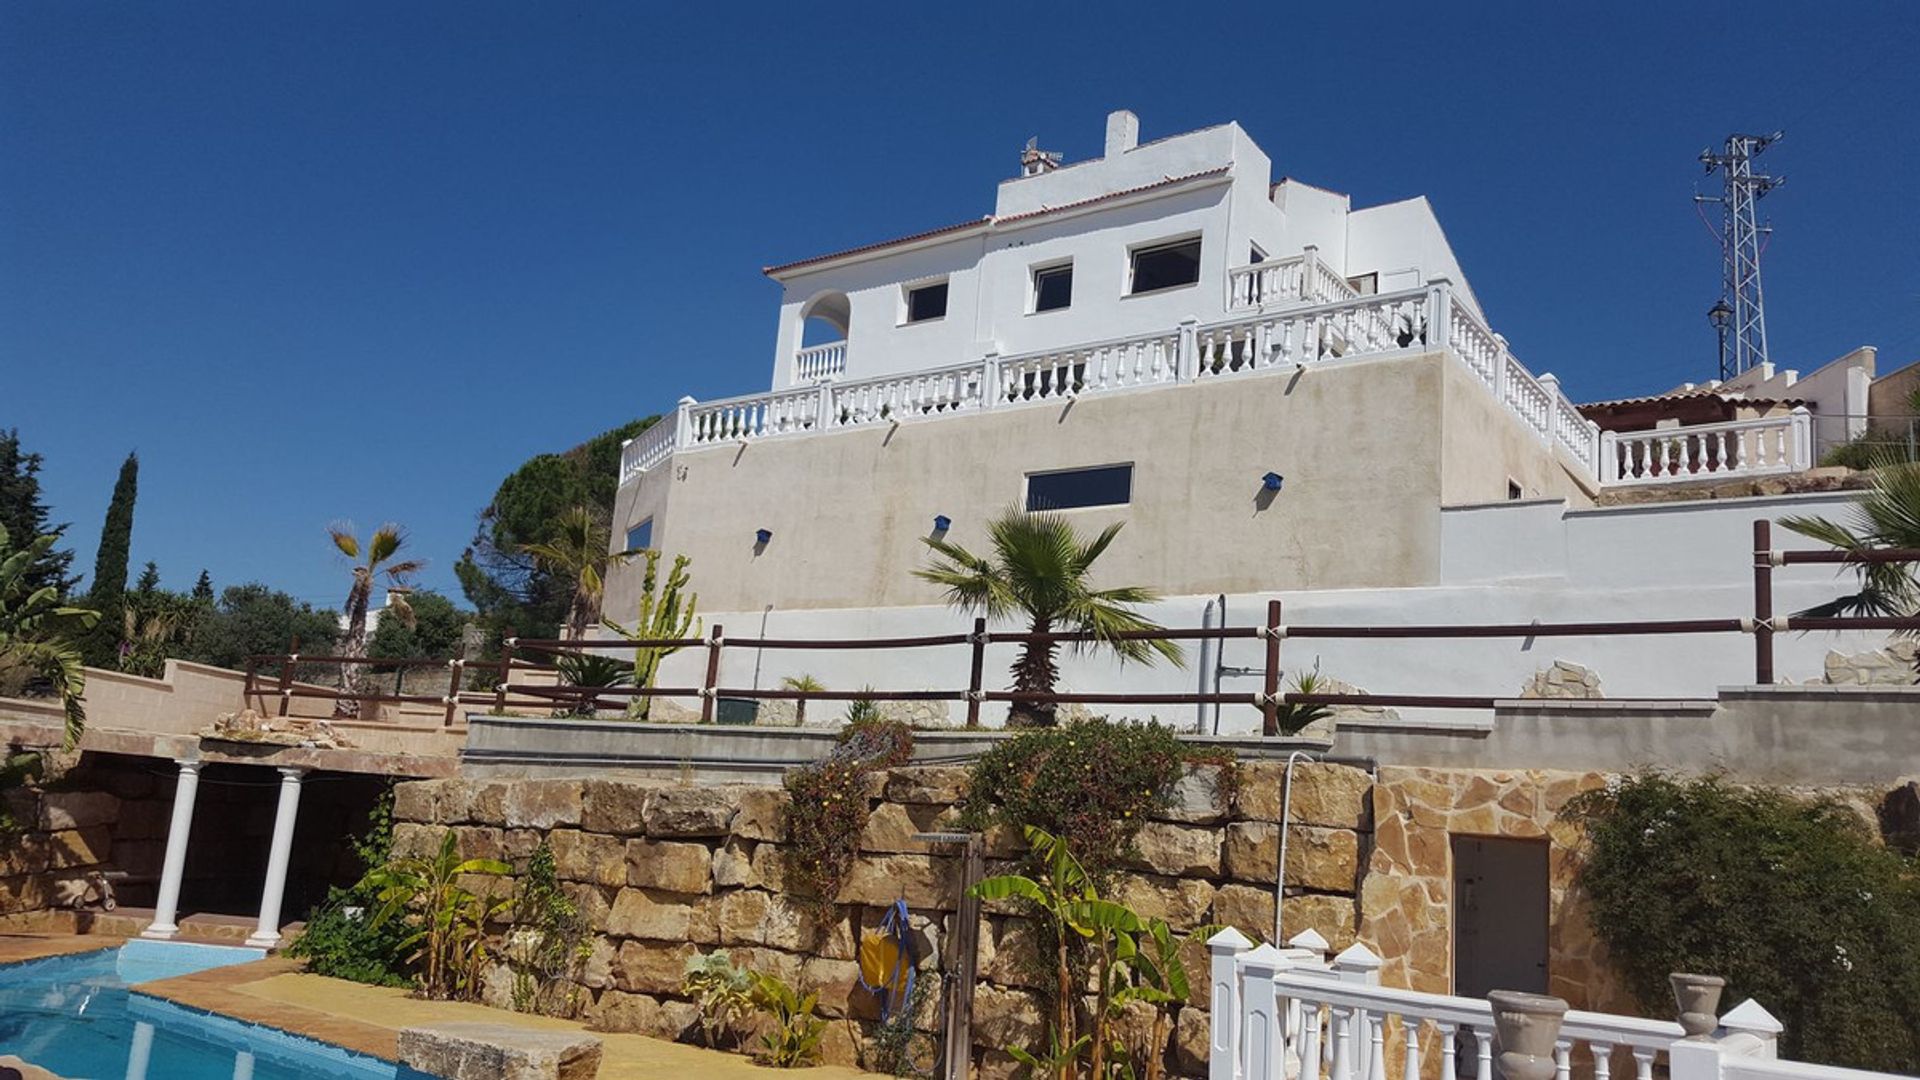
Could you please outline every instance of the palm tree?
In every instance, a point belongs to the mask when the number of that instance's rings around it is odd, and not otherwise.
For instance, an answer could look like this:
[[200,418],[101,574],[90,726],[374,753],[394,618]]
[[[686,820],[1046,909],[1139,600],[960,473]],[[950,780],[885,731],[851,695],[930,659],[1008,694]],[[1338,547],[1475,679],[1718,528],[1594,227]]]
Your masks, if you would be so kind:
[[603,518],[585,506],[576,506],[564,512],[557,520],[555,534],[546,542],[522,545],[520,551],[532,557],[543,570],[575,583],[567,615],[566,638],[579,641],[598,618],[605,588],[605,575],[608,568],[628,562],[638,555],[638,551],[609,552],[611,530]]
[[84,704],[85,668],[76,637],[98,623],[97,611],[61,605],[57,586],[32,587],[27,574],[47,556],[58,536],[41,535],[17,550],[6,528],[0,525],[0,675],[12,675],[5,682],[34,680],[50,684],[63,703],[66,747],[76,745],[85,728]]
[[[1874,549],[1897,548],[1920,549],[1920,464],[1898,461],[1883,453],[1874,471],[1872,485],[1844,523],[1817,516],[1790,516],[1780,521],[1789,530],[1858,555]],[[1859,576],[1860,590],[1806,610],[1803,614],[1815,616],[1854,615],[1899,616],[1920,613],[1920,587],[1911,564],[1854,561],[1849,564]]]
[[[781,684],[783,689],[804,692],[820,692],[826,689],[825,685],[809,673],[796,676],[782,677]],[[795,699],[795,726],[803,726],[806,709],[808,703],[806,699]]]
[[[405,586],[412,575],[424,568],[424,561],[411,559],[394,561],[407,539],[401,527],[392,523],[383,524],[372,534],[363,549],[350,522],[329,526],[328,532],[336,548],[354,562],[352,566],[352,584],[344,606],[348,623],[346,636],[340,647],[342,656],[361,659],[367,655],[367,619],[370,599],[375,578],[383,574],[391,584]],[[365,665],[347,664],[342,667],[341,686],[345,693],[335,703],[335,716],[345,718],[357,717],[360,711],[357,696],[365,692]],[[410,627],[413,623],[413,610],[402,597],[393,596],[383,616],[397,617]]]
[[[1184,665],[1182,650],[1173,642],[1115,637],[1124,632],[1162,629],[1132,609],[1159,599],[1150,589],[1128,586],[1096,590],[1087,579],[1093,563],[1107,550],[1122,527],[1117,522],[1084,543],[1070,523],[1058,513],[1028,513],[1010,508],[987,524],[993,557],[978,556],[958,545],[934,538],[922,539],[938,556],[927,567],[914,571],[917,577],[944,588],[949,605],[992,619],[1024,614],[1033,635],[1059,631],[1091,634],[1094,640],[1079,647],[1109,647],[1124,661],[1152,663],[1156,656]],[[1027,641],[1011,670],[1016,693],[1052,693],[1058,677],[1056,642]],[[1051,726],[1054,721],[1054,704],[1016,702],[1008,723],[1018,726]]]

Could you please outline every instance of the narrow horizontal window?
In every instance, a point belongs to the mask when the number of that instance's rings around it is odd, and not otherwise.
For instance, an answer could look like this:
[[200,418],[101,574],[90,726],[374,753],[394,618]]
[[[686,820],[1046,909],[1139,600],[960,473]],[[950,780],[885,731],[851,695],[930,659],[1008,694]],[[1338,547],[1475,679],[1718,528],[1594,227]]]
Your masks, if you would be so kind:
[[626,531],[626,549],[630,551],[649,549],[652,545],[653,520],[649,517]]
[[1072,265],[1035,270],[1033,277],[1034,297],[1033,311],[1040,312],[1067,308],[1071,305],[1072,289]]
[[1201,239],[1195,238],[1190,240],[1138,249],[1131,254],[1131,294],[1138,294],[1193,284],[1198,281],[1201,249]]
[[1061,510],[1088,507],[1124,505],[1130,504],[1132,464],[1124,464],[1089,468],[1028,474],[1025,506],[1028,511]]
[[948,282],[942,282],[910,288],[907,292],[907,322],[912,323],[942,318],[946,314],[948,295]]

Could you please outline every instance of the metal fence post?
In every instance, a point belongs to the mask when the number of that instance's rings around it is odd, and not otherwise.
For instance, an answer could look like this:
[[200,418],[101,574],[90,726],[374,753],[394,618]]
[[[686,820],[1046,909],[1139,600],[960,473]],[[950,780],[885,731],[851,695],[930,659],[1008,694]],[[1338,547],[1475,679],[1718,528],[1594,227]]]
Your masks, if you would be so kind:
[[701,694],[702,701],[700,722],[704,724],[713,723],[715,710],[715,697],[721,652],[723,645],[723,626],[717,623],[711,627],[708,646],[708,654],[704,680],[702,685]]
[[981,692],[983,687],[984,652],[986,643],[986,618],[976,616],[970,638],[971,660],[967,699],[967,712],[966,727],[970,729],[978,728],[980,721]]
[[1771,521],[1760,518],[1753,523],[1754,608],[1753,625],[1755,652],[1755,679],[1757,684],[1769,685],[1774,682],[1772,574]]
[[1278,716],[1280,681],[1280,635],[1282,604],[1279,599],[1268,601],[1265,634],[1265,651],[1262,704],[1263,735],[1278,735]]
[[300,643],[299,635],[294,635],[291,640],[288,655],[282,662],[278,688],[279,699],[277,716],[286,717],[290,711],[291,689],[294,668],[296,664]]

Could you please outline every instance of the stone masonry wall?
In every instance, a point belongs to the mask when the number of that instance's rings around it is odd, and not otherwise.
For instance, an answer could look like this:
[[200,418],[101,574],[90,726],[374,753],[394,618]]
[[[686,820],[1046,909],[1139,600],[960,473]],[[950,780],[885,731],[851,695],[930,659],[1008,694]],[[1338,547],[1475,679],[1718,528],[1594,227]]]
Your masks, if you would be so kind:
[[158,871],[171,803],[166,797],[156,799],[144,773],[84,758],[49,785],[19,787],[4,795],[18,830],[0,837],[0,916],[14,923],[31,914],[99,898],[96,891],[89,897],[88,874],[105,869],[136,871]]
[[[875,779],[872,812],[859,855],[831,918],[816,923],[781,894],[784,793],[775,787],[693,786],[618,780],[439,780],[404,783],[396,788],[395,852],[427,853],[451,827],[463,855],[501,858],[520,868],[544,835],[551,844],[559,873],[588,916],[595,938],[581,974],[581,1012],[596,1028],[690,1038],[698,1027],[695,1006],[680,993],[682,966],[693,955],[723,946],[744,964],[821,994],[820,1011],[832,1020],[824,1046],[827,1061],[855,1065],[875,1017],[872,996],[857,988],[857,932],[875,926],[896,898],[908,901],[923,967],[935,967],[958,903],[959,860],[930,853],[910,835],[946,825],[965,782],[964,768],[909,766]],[[1211,770],[1197,770],[1181,783],[1173,806],[1142,827],[1139,865],[1121,876],[1113,893],[1145,915],[1159,915],[1183,930],[1218,921],[1270,939],[1282,791],[1280,763],[1243,765],[1237,797],[1228,805]],[[1289,879],[1300,891],[1287,897],[1285,936],[1313,927],[1338,949],[1356,941],[1358,880],[1372,841],[1371,779],[1361,769],[1304,763],[1296,767]],[[975,1050],[985,1076],[1012,1075],[1006,1044],[1037,1047],[1046,1037],[1030,930],[1015,906],[990,905],[981,928],[975,1008]],[[1171,1076],[1204,1076],[1207,979],[1196,977],[1196,1001],[1181,1011],[1167,1054]],[[1017,850],[1005,836],[990,836],[987,874],[1006,871]],[[490,979],[489,1001],[506,1002],[506,980]],[[1204,950],[1190,945],[1189,972],[1205,971]],[[937,1027],[930,1007],[921,1026]]]

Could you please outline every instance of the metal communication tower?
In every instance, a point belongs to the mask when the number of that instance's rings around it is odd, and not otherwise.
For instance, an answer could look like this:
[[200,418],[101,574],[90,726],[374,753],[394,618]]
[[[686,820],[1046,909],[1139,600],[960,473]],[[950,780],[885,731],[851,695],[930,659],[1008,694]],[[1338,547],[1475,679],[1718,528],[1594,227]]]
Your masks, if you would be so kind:
[[1723,300],[1732,303],[1731,357],[1723,348],[1720,373],[1722,380],[1768,361],[1768,355],[1760,265],[1761,239],[1771,228],[1758,223],[1754,204],[1783,180],[1753,171],[1752,160],[1783,136],[1780,131],[1767,135],[1729,135],[1723,152],[1703,151],[1699,158],[1709,175],[1718,170],[1724,174],[1725,188],[1722,197],[1696,196],[1696,201],[1718,203],[1722,209],[1721,239],[1724,263]]

